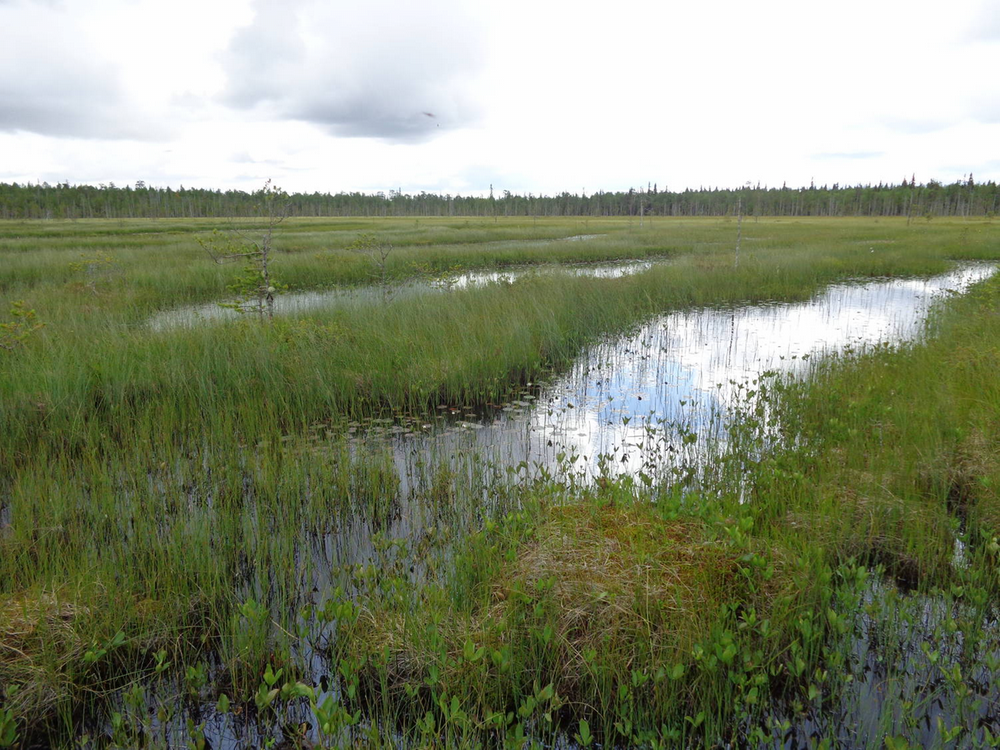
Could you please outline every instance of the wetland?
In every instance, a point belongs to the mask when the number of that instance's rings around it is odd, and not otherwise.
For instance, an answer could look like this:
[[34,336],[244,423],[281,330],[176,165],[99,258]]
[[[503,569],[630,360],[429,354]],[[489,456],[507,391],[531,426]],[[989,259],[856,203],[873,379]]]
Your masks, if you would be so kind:
[[[736,222],[720,219],[467,221],[294,219],[276,232],[274,319],[225,308],[237,268],[214,264],[199,244],[218,224],[208,221],[0,223],[0,286],[5,304],[0,371],[0,746],[387,747],[991,747],[1000,735],[996,609],[1000,555],[1000,385],[997,380],[1000,230],[990,221],[816,219],[746,221],[738,266],[734,256]],[[380,266],[349,248],[359,234],[373,234],[393,249]]]

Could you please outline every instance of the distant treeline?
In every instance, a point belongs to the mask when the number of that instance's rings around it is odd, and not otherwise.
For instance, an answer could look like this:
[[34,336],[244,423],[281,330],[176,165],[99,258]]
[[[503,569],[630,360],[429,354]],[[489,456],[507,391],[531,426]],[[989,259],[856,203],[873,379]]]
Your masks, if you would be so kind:
[[[1000,208],[1000,189],[994,181],[976,184],[971,176],[948,185],[932,180],[925,184],[905,179],[898,185],[889,184],[798,188],[750,186],[739,189],[708,188],[690,189],[679,192],[658,189],[656,184],[623,192],[601,192],[579,195],[566,192],[552,196],[501,192],[485,197],[421,193],[411,194],[393,190],[386,193],[295,193],[287,196],[291,216],[365,216],[369,217],[420,216],[720,216],[742,214],[761,216],[993,216]],[[184,218],[252,216],[257,200],[255,193],[236,190],[180,189],[151,187],[140,181],[134,186],[0,183],[0,219],[159,218]]]

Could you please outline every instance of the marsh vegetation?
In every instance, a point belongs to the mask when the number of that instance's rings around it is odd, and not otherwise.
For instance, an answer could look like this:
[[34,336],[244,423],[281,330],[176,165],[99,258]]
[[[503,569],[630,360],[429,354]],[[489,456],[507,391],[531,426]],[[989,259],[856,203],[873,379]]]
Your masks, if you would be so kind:
[[[548,746],[988,747],[997,744],[1000,653],[995,607],[1000,586],[1000,385],[997,381],[1000,230],[988,221],[835,219],[744,221],[739,266],[734,265],[735,221],[722,219],[511,219],[287,219],[274,232],[268,284],[278,291],[273,317],[192,315],[232,301],[233,268],[218,265],[198,246],[218,225],[210,220],[1,223],[0,488],[0,746],[234,747],[279,746],[507,747]],[[296,295],[311,295],[309,305],[280,304]]]

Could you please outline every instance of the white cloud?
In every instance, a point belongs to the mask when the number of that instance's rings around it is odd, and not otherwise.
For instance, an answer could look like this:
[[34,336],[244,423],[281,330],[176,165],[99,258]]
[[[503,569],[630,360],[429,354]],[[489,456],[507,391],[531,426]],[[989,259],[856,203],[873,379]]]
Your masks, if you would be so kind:
[[674,189],[754,183],[796,185],[893,181],[910,174],[950,181],[972,170],[980,180],[1000,179],[994,145],[1000,135],[1000,88],[993,69],[1000,50],[990,0],[954,0],[945,14],[932,0],[843,0],[836,8],[793,0],[689,2],[662,0],[613,6],[589,0],[510,0],[501,7],[451,0],[347,2],[343,0],[176,0],[168,5],[157,0],[0,1],[0,180],[135,181],[220,187],[254,187],[270,176],[288,190],[378,190],[484,192],[489,189],[540,192],[618,190],[651,182]]

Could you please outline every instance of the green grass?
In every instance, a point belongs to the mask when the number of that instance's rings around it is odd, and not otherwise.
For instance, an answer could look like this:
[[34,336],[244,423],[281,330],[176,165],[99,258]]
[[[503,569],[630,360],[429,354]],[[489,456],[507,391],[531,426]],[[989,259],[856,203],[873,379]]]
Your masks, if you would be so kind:
[[[1,406],[14,429],[0,437],[0,454],[19,459],[49,441],[68,451],[94,442],[93,430],[134,442],[147,442],[151,432],[167,435],[195,431],[211,435],[232,433],[253,442],[276,430],[296,432],[316,420],[380,416],[397,412],[417,412],[440,403],[480,404],[501,401],[510,390],[545,369],[568,362],[589,340],[630,326],[656,312],[688,306],[779,299],[803,299],[836,278],[940,271],[946,267],[941,247],[895,249],[873,254],[850,238],[837,245],[824,235],[820,241],[791,248],[779,243],[747,253],[739,269],[733,269],[729,252],[698,252],[692,242],[675,262],[623,279],[529,277],[512,285],[315,312],[301,320],[290,317],[269,328],[240,322],[179,331],[151,333],[141,317],[167,300],[152,302],[146,290],[156,284],[184,283],[184,274],[141,269],[132,274],[123,262],[100,270],[92,288],[77,269],[78,280],[60,284],[58,277],[24,297],[47,327],[0,374],[2,391],[12,395]],[[195,265],[220,280],[223,271],[198,254]],[[291,264],[283,258],[277,263],[279,279]],[[984,251],[976,245],[968,254],[978,258]],[[679,232],[690,241],[690,228],[682,225]],[[793,225],[793,238],[801,237],[801,227]],[[710,224],[705,234],[714,235],[719,229]],[[551,257],[536,248],[535,259]],[[191,299],[177,292],[174,301]]]
[[[823,566],[752,535],[750,518],[721,516],[711,498],[652,497],[636,490],[630,478],[564,500],[536,492],[523,507],[468,537],[444,587],[411,587],[401,580],[390,597],[372,597],[346,632],[341,648],[365,668],[361,705],[413,725],[430,712],[447,741],[493,734],[514,742],[527,725],[543,736],[586,726],[602,742],[681,745],[727,734],[727,729],[767,715],[773,695],[795,695],[807,689],[806,666],[815,667],[827,622],[813,617],[829,606],[831,593],[814,574]],[[809,637],[801,637],[789,622],[809,622]],[[462,713],[459,721],[445,709],[457,697]]]
[[[767,387],[787,439],[761,454],[766,427],[752,410],[744,415],[741,435],[720,459],[740,467],[738,476],[721,471],[697,494],[651,496],[629,477],[581,491],[550,484],[532,489],[520,512],[490,523],[467,540],[441,587],[396,585],[391,596],[370,596],[341,645],[364,665],[362,703],[423,735],[460,745],[470,737],[515,737],[527,725],[543,736],[577,732],[581,717],[600,742],[676,746],[739,742],[755,746],[781,742],[795,717],[810,716],[821,738],[844,747],[991,746],[998,734],[987,709],[996,701],[1000,640],[994,617],[997,593],[1000,408],[996,378],[1000,280],[991,280],[939,310],[926,342],[827,359],[807,382],[773,382]],[[955,562],[956,538],[964,547],[962,562]],[[426,711],[437,718],[433,733],[427,728]],[[459,720],[450,702],[459,695]]]
[[[954,622],[990,654],[985,612],[996,596],[996,536],[1000,535],[996,282],[950,304],[936,317],[930,342],[829,361],[806,383],[769,387],[788,440],[760,456],[763,427],[752,412],[698,494],[623,480],[588,488],[553,481],[533,484],[473,460],[460,472],[431,464],[403,497],[390,453],[358,451],[343,434],[349,423],[422,416],[442,404],[467,407],[501,403],[528,382],[569,364],[590,342],[625,331],[659,312],[693,306],[808,298],[832,280],[937,273],[956,259],[996,259],[1000,232],[989,223],[820,220],[746,222],[739,268],[733,268],[734,222],[715,220],[596,221],[420,221],[292,220],[282,225],[274,274],[294,290],[361,284],[373,277],[368,260],[343,250],[363,231],[393,242],[392,279],[432,277],[451,270],[653,257],[669,260],[635,276],[608,280],[541,274],[506,284],[280,316],[271,326],[244,319],[154,332],[147,324],[152,313],[225,297],[236,268],[214,265],[196,242],[214,228],[211,222],[43,222],[0,225],[0,291],[5,305],[22,298],[44,324],[0,359],[0,686],[0,741],[10,720],[20,736],[60,746],[87,732],[121,745],[197,740],[198,720],[187,728],[184,707],[215,705],[221,693],[268,734],[305,705],[333,739],[365,715],[429,743],[464,745],[559,732],[669,746],[780,737],[780,722],[851,700],[851,645],[875,569],[955,608],[938,626],[943,640]],[[327,705],[308,655],[328,657],[345,700]],[[945,692],[957,718],[973,717],[965,669]],[[906,694],[884,708],[887,732],[923,741],[904,721]],[[956,532],[967,542],[968,568],[951,565]],[[393,540],[382,533],[398,518],[412,535]],[[929,669],[932,677],[952,663],[950,650]],[[910,625],[897,623],[890,632],[912,640]],[[899,647],[899,674],[914,661]],[[920,604],[900,602],[918,624]]]

